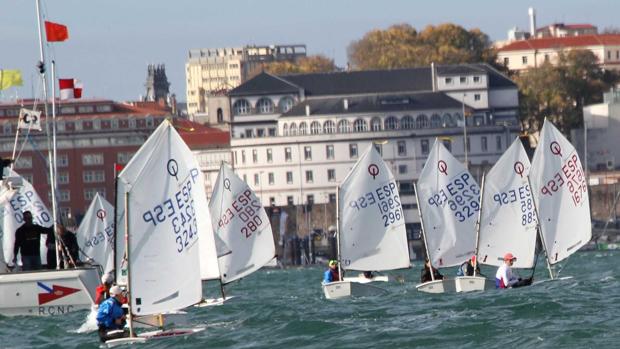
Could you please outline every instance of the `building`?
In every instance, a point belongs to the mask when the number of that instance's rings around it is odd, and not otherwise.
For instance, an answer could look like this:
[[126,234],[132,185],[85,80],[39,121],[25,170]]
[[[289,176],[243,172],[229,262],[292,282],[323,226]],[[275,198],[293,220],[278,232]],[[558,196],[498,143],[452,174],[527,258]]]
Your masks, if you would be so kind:
[[498,49],[497,57],[498,63],[502,64],[512,71],[522,71],[531,68],[535,68],[546,62],[553,64],[557,64],[559,55],[568,51],[577,49],[588,50],[592,51],[597,58],[600,66],[604,69],[609,69],[620,70],[620,34],[602,34],[600,35],[586,35],[574,36],[541,38],[515,41],[505,45]]
[[536,38],[544,38],[555,37],[555,38],[576,36],[589,35],[595,35],[599,33],[597,27],[590,24],[574,24],[554,23],[549,25],[536,29]]
[[170,84],[168,81],[165,70],[165,66],[163,65],[148,65],[147,72],[147,79],[145,84],[146,92],[144,99],[146,101],[156,102],[161,100],[168,101],[169,97],[169,88]]
[[612,90],[604,94],[604,102],[599,104],[590,105],[583,108],[584,122],[586,129],[586,134],[584,138],[584,129],[571,130],[571,135],[572,141],[580,154],[585,167],[590,171],[609,171],[620,170],[620,140],[618,136],[620,133],[620,91],[616,90]]
[[193,120],[202,123],[207,122],[206,117],[209,112],[208,105],[209,96],[220,91],[228,91],[246,81],[254,74],[260,71],[263,64],[276,61],[293,61],[306,56],[306,45],[287,45],[249,46],[229,48],[199,49],[189,50],[188,59],[185,66],[186,73],[187,107],[189,115],[194,118]]
[[[59,212],[66,224],[73,225],[79,222],[95,194],[99,193],[109,201],[114,203],[114,164],[126,164],[159,124],[166,118],[171,118],[171,110],[162,103],[149,102],[119,103],[109,100],[85,99],[65,101],[57,106],[57,171]],[[18,148],[14,169],[32,184],[43,200],[50,206],[51,192],[48,179],[47,160],[48,156],[46,132],[30,131],[28,142],[22,135],[19,139]],[[192,122],[173,118],[173,122],[186,142],[201,152],[210,147],[220,147],[222,143],[228,144],[228,133],[196,124]],[[0,138],[1,142],[0,157],[5,158],[12,157],[19,112],[21,107],[32,109],[34,101],[27,100],[22,103],[0,103]],[[43,108],[39,103],[37,110]]]
[[[307,224],[297,224],[297,232],[302,235],[315,228],[325,230],[336,222],[333,213],[337,185],[342,181],[361,153],[371,145],[376,146],[390,166],[399,184],[410,238],[419,237],[419,219],[413,186],[425,162],[435,139],[440,138],[456,157],[465,162],[465,155],[471,171],[478,177],[494,163],[519,133],[518,112],[518,90],[514,83],[485,63],[392,70],[344,72],[279,76],[262,73],[229,92],[232,116],[231,147],[235,171],[255,190],[265,206],[297,208],[297,221],[307,220]],[[313,218],[301,218],[299,208],[319,205]],[[464,133],[467,133],[467,148],[464,143]]]

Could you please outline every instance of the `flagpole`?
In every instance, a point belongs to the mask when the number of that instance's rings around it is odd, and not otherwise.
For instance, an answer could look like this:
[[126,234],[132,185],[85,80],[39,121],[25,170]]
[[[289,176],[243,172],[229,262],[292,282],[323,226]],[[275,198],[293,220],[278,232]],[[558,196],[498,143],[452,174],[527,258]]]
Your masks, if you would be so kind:
[[[56,92],[55,85],[56,76],[55,75],[55,61],[51,60],[52,86],[52,156],[50,160],[50,165],[52,200],[52,214],[54,218],[54,228],[56,240],[56,270],[60,269],[60,256],[59,249],[61,246],[56,222],[58,218],[57,199],[57,182],[56,177],[57,173],[56,162],[56,116],[55,93]],[[63,263],[65,269],[68,269],[68,263]],[[49,132],[48,134],[48,145],[49,143]],[[64,253],[63,254],[63,260],[65,260]],[[47,121],[47,114],[46,119]]]

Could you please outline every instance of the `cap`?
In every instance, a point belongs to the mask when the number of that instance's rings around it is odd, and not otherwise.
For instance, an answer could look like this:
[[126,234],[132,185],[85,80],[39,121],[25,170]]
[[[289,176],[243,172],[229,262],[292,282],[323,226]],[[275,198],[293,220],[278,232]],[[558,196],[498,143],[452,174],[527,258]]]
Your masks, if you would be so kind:
[[122,293],[122,289],[117,285],[116,285],[112,287],[111,287],[109,292],[111,296],[121,295],[120,294]]
[[516,257],[511,253],[506,253],[504,256],[504,261],[507,261],[516,259]]
[[335,266],[339,263],[335,260],[330,260],[328,264],[330,266]]
[[113,282],[113,276],[111,274],[107,273],[102,276],[101,280],[103,284],[112,284]]

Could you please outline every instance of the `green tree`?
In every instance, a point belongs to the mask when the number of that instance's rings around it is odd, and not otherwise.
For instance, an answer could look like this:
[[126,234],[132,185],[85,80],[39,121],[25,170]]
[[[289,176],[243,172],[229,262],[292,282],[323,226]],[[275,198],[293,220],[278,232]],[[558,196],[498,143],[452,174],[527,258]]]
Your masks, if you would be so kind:
[[348,56],[353,68],[362,70],[404,68],[429,65],[433,62],[440,64],[475,63],[482,62],[495,63],[495,53],[492,48],[488,36],[478,29],[467,30],[455,24],[448,23],[435,26],[427,26],[421,33],[408,24],[401,24],[392,26],[385,30],[374,30],[366,34],[362,39],[352,42],[348,48]]

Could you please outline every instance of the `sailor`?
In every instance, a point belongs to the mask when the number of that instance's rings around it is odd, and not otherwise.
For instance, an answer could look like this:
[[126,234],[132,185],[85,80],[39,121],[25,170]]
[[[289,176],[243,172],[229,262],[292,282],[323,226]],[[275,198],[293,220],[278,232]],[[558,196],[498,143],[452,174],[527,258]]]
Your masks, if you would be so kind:
[[[443,280],[443,276],[436,268],[432,267],[430,262],[428,258],[427,260],[426,258],[424,267],[421,272],[421,283],[432,281],[434,276],[435,281],[436,280]],[[430,272],[432,268],[433,273],[433,277],[432,278]]]
[[114,279],[111,273],[105,273],[101,279],[102,283],[96,288],[96,295],[95,304],[98,306],[105,300],[109,298],[110,296],[109,292],[113,284]]
[[517,259],[512,253],[506,253],[503,258],[504,262],[498,269],[496,273],[496,277],[495,281],[496,285],[496,288],[511,288],[530,285],[532,282],[532,277],[523,279],[513,275],[511,267]]
[[122,307],[122,289],[118,286],[114,286],[109,289],[110,297],[100,304],[97,314],[98,333],[101,341],[104,342],[108,340],[126,337],[129,335],[129,331],[124,330],[126,320],[126,316]]
[[457,271],[457,276],[473,276],[474,274],[474,268],[477,275],[481,275],[479,266],[476,262],[476,257],[474,254],[470,259],[461,264],[461,265]]
[[[69,256],[65,256],[70,267],[74,267],[81,264],[79,261],[79,246],[75,234],[67,229],[64,225],[60,224],[58,226],[58,232],[62,243],[59,247],[59,256],[64,256],[63,251],[68,252]],[[46,242],[48,249],[47,257],[48,263],[48,269],[54,269],[56,266],[56,254],[55,249],[56,243],[55,234],[49,234]],[[62,258],[60,262],[61,268],[64,268],[64,258]]]
[[335,260],[330,260],[328,263],[329,269],[324,272],[324,278],[323,283],[327,284],[328,283],[341,280],[340,277],[338,269],[338,262]]
[[41,269],[40,244],[40,235],[54,235],[53,228],[45,228],[39,225],[33,223],[32,213],[29,211],[23,211],[23,217],[24,223],[15,231],[14,253],[13,264],[16,264],[17,254],[21,253],[22,266],[23,270],[32,270]]

